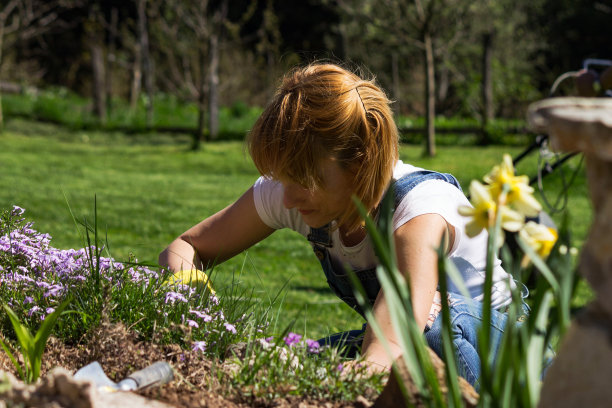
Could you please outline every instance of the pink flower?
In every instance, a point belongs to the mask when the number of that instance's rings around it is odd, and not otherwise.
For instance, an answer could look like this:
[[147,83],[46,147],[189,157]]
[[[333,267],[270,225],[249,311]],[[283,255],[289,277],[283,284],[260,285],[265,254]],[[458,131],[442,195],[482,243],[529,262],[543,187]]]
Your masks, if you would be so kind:
[[300,334],[292,333],[294,332],[289,332],[287,336],[282,340],[284,340],[286,345],[290,347],[291,347],[296,344],[299,343],[302,337]]
[[205,341],[197,341],[193,343],[192,350],[197,351],[205,352],[206,348],[206,344]]

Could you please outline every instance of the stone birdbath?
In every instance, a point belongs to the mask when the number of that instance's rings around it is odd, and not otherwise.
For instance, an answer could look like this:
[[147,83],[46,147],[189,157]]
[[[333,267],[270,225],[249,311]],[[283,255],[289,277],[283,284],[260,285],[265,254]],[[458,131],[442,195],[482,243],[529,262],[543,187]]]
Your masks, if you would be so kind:
[[612,176],[612,99],[600,98],[553,98],[530,105],[528,116],[530,126],[536,131],[548,134],[552,148],[559,151],[584,153],[590,196],[594,210],[594,219],[586,242],[580,256],[579,271],[589,283],[595,292],[595,298],[573,322],[562,342],[559,352],[545,377],[540,402],[541,407],[610,406],[612,394]]

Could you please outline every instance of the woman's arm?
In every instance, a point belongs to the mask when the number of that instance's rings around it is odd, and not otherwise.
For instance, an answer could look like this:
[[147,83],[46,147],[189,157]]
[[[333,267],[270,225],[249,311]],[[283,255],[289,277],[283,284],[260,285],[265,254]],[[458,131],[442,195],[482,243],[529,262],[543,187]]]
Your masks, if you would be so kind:
[[253,192],[253,186],[237,200],[237,201],[189,229],[172,242],[159,256],[159,264],[175,271],[194,268],[203,270],[215,263],[220,263],[248,248],[271,234],[274,230],[265,224],[259,216],[255,207]]
[[[449,242],[446,249],[451,248],[454,240],[454,228],[448,224],[443,217],[437,214],[423,214],[412,219],[395,231],[394,236],[397,258],[398,268],[405,276],[409,277],[413,310],[418,328],[424,330],[438,282],[437,255],[436,249],[440,244],[445,231],[449,231]],[[373,308],[373,313],[391,347],[394,361],[401,354],[401,350],[394,327],[392,325],[387,304],[381,289]],[[367,361],[373,364],[370,369],[379,370],[383,367],[390,367],[393,361],[389,359],[380,340],[376,338],[369,325],[366,331],[362,351]]]

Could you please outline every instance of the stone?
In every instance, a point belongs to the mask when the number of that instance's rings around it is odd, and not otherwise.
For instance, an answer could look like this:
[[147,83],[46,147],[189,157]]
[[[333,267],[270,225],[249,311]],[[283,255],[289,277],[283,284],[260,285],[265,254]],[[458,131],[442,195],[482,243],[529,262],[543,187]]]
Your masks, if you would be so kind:
[[544,387],[539,406],[544,407],[566,408],[583,406],[588,407],[609,407],[612,394],[610,387],[610,379],[612,379],[612,327],[602,325],[600,320],[602,316],[597,315],[602,312],[596,310],[596,305],[590,305],[573,323],[563,340],[559,352],[559,357],[553,363],[547,372],[544,383]]
[[0,400],[8,402],[8,406],[21,405],[25,406],[48,407],[93,408],[129,407],[134,408],[172,408],[167,404],[152,400],[131,392],[107,392],[100,390],[88,381],[75,380],[70,372],[62,368],[55,368],[36,384],[27,385],[15,378],[12,374],[0,372],[0,376],[4,377],[3,382],[11,385],[0,390]]
[[604,98],[553,98],[530,105],[528,116],[530,124],[536,131],[548,134],[552,148],[569,152],[579,151],[585,154],[589,191],[595,214],[589,234],[581,253],[579,270],[595,291],[595,299],[572,324],[562,344],[557,357],[545,376],[542,389],[540,407],[572,407],[577,406],[600,407],[609,406],[612,393],[609,383],[612,376],[612,234],[612,137],[612,100]]
[[[397,372],[392,373],[389,378],[388,382],[383,391],[372,407],[373,408],[393,408],[401,406],[428,407],[428,401],[423,399],[414,383],[402,358],[401,357],[396,360]],[[460,387],[462,394],[463,407],[477,407],[479,395],[471,385],[463,377],[458,377]],[[443,392],[446,392],[445,368],[444,363],[434,351],[428,348],[431,360]],[[398,376],[407,389],[408,401],[406,401],[400,387]]]

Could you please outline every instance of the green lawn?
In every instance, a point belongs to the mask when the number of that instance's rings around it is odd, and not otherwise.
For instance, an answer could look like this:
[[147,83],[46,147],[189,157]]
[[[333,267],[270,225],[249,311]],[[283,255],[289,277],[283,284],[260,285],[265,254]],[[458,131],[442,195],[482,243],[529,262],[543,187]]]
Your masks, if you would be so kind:
[[[93,218],[94,196],[97,200],[99,230],[107,234],[112,257],[123,261],[132,253],[141,261],[156,261],[158,253],[176,236],[192,225],[229,204],[253,183],[258,175],[240,142],[220,142],[207,144],[198,152],[188,151],[189,137],[150,135],[127,136],[119,133],[73,132],[58,127],[16,120],[7,122],[6,130],[0,137],[0,209],[19,204],[38,230],[52,235],[52,245],[61,248],[80,247],[84,245],[71,217],[67,201],[77,217]],[[295,330],[313,338],[329,332],[360,327],[360,318],[334,297],[328,289],[317,261],[304,238],[288,231],[279,231],[263,242],[217,268],[215,284],[219,286],[224,280],[237,277],[259,297],[274,297],[286,284],[287,290],[282,292],[284,303],[278,319],[281,327],[295,320]],[[456,174],[466,193],[471,179],[480,178],[500,161],[504,152],[515,155],[523,149],[515,147],[440,147],[436,159],[421,158],[421,146],[402,146],[401,159],[419,166]],[[572,225],[578,247],[584,240],[592,218],[583,168],[569,192],[568,206],[573,220]],[[562,176],[545,178],[545,192],[550,199],[555,199],[562,189]],[[535,158],[519,166],[519,171],[530,175],[535,174]],[[579,161],[576,157],[566,166],[568,179]],[[580,297],[585,300],[589,295],[588,289],[582,288]]]

